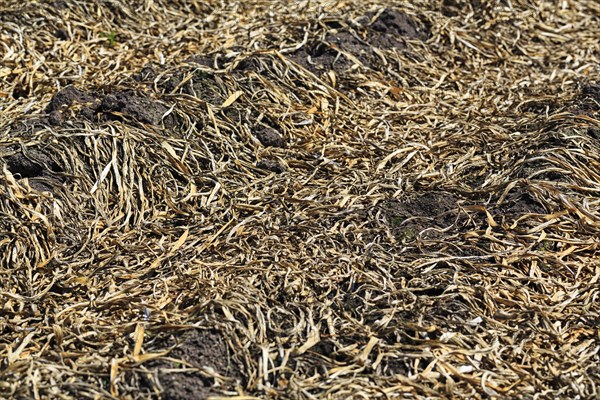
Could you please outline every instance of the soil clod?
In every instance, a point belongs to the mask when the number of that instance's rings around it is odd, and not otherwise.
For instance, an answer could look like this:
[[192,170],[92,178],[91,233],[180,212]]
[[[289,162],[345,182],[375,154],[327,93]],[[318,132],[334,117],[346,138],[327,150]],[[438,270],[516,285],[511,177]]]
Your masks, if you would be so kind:
[[164,105],[147,97],[137,94],[132,91],[109,91],[105,95],[94,92],[85,92],[74,87],[70,86],[55,94],[46,108],[49,122],[54,125],[61,125],[65,120],[73,118],[83,118],[92,122],[103,122],[109,120],[127,120],[131,122],[138,122],[143,124],[160,125],[162,121],[168,124],[173,124],[173,116],[164,121],[163,118],[169,109]]
[[263,159],[257,163],[257,167],[263,169],[273,172],[278,173],[282,173],[286,171],[285,167],[282,163],[277,160],[269,159]]
[[376,19],[368,26],[370,42],[376,47],[385,48],[401,48],[405,47],[401,39],[417,39],[421,40],[425,39],[425,35],[417,22],[412,17],[405,13],[398,10],[385,8],[380,14],[371,13],[366,15],[371,20],[376,14]]
[[281,134],[272,128],[263,126],[259,126],[254,130],[254,134],[264,147],[285,147],[285,143],[284,139]]
[[137,95],[132,92],[127,92],[117,91],[106,95],[102,100],[97,110],[105,114],[106,118],[121,118],[124,116],[132,118],[138,122],[156,125],[160,124],[164,115],[168,111],[167,107],[159,103]]

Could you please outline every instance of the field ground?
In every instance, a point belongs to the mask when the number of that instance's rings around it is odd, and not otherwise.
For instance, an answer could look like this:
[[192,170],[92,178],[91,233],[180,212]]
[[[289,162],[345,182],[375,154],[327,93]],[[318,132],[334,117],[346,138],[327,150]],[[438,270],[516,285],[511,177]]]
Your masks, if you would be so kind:
[[600,387],[600,4],[594,0],[286,1],[1,1],[0,12],[0,397],[20,399],[217,399],[598,399]]

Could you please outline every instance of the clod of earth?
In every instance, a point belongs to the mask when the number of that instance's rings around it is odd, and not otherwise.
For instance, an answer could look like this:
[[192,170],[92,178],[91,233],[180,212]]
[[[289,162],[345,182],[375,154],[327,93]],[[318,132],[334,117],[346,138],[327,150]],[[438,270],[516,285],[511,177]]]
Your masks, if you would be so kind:
[[259,141],[266,147],[285,147],[285,142],[283,138],[280,133],[278,133],[275,129],[268,127],[260,126],[254,129],[254,134]]
[[376,19],[372,22],[367,24],[369,40],[371,44],[377,47],[386,49],[389,48],[404,48],[405,46],[402,40],[407,39],[415,39],[422,40],[427,39],[424,31],[414,19],[406,13],[392,9],[385,9],[378,14],[369,13],[365,16],[369,20]]
[[375,67],[380,60],[379,56],[374,52],[373,47],[381,49],[402,49],[406,47],[405,40],[423,40],[427,37],[422,27],[410,16],[400,11],[392,9],[384,9],[379,12],[369,12],[359,19],[361,24],[354,30],[334,21],[326,24],[328,29],[324,35],[324,41],[320,40],[311,41],[291,56],[292,59],[313,73],[320,73],[330,70],[338,72],[345,72],[355,64],[355,60],[367,67]]
[[165,119],[163,117],[167,116],[168,107],[161,103],[131,91],[109,91],[105,94],[93,92],[84,92],[74,87],[70,86],[56,93],[46,107],[46,111],[49,115],[49,122],[54,125],[60,125],[70,118],[82,118],[94,122],[101,122],[111,120],[128,120],[144,124],[159,125],[163,123],[168,126],[172,126],[174,120],[172,115]]
[[263,169],[273,172],[278,173],[282,173],[286,171],[285,167],[280,161],[276,160],[269,159],[265,159],[263,160],[262,160],[257,163],[257,167]]

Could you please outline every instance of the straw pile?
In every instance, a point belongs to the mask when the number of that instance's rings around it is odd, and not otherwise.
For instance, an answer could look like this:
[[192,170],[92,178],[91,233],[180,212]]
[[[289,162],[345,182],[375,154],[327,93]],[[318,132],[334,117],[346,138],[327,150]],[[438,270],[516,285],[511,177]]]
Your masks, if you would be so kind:
[[3,0],[0,5],[0,395],[4,398],[322,399],[595,398],[600,390],[600,260],[600,7],[596,1],[458,0],[398,2],[290,1],[31,1]]

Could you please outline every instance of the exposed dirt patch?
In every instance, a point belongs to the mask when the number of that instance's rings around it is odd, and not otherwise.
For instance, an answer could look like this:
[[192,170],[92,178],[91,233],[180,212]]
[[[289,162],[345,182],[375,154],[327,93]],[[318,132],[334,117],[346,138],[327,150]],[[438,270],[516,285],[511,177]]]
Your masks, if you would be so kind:
[[195,71],[177,70],[177,71],[165,73],[155,82],[161,94],[175,94],[180,93],[192,96],[214,105],[220,105],[227,97],[227,90],[223,82],[218,75],[205,71]]
[[[180,339],[180,344],[170,352],[169,357],[180,361],[169,362],[163,361],[149,365],[150,369],[155,372],[162,389],[161,399],[184,400],[204,400],[210,396],[218,394],[218,389],[214,387],[214,379],[208,374],[202,371],[203,368],[214,369],[219,375],[239,378],[239,371],[231,365],[229,349],[222,334],[216,331],[193,330],[183,335]],[[200,371],[184,371],[191,368],[200,369]]]
[[424,28],[412,17],[402,11],[391,9],[385,9],[379,13],[369,13],[365,16],[370,22],[367,26],[369,41],[372,45],[381,48],[405,48],[404,39],[417,39],[422,40],[426,39],[427,35]]
[[58,164],[45,152],[35,148],[23,149],[12,148],[6,156],[2,157],[2,161],[6,163],[7,168],[17,179],[28,178],[30,186],[34,189],[41,191],[52,191],[53,185],[61,183],[61,179],[56,175],[62,172]]
[[397,375],[408,376],[411,370],[410,363],[412,360],[408,358],[390,357],[385,357],[382,363],[381,369],[383,374],[388,376],[393,375]]
[[586,132],[589,137],[595,140],[600,142],[600,128],[590,127],[589,126]]
[[338,72],[344,72],[354,64],[345,56],[338,51],[327,44],[322,42],[318,42],[305,46],[290,56],[291,59],[313,73],[322,73],[331,70]]
[[223,65],[218,55],[214,54],[198,54],[200,55],[195,55],[188,58],[185,62],[191,63],[198,64],[206,67],[219,69],[223,67]]
[[54,35],[57,39],[62,40],[69,40],[70,38],[68,32],[63,29],[57,29],[54,33]]
[[493,213],[495,216],[499,217],[499,220],[504,222],[508,220],[513,220],[528,214],[546,214],[547,212],[543,205],[530,193],[528,192],[526,188],[516,188],[510,192],[504,200]]
[[377,66],[379,58],[374,52],[373,47],[381,49],[402,49],[406,47],[405,40],[410,39],[424,40],[427,36],[424,27],[406,13],[392,9],[385,9],[379,12],[370,12],[358,20],[363,28],[357,27],[357,31],[345,27],[341,22],[333,21],[325,24],[328,29],[323,36],[325,41],[316,41],[302,48],[290,56],[292,59],[314,73],[330,70],[342,73],[354,65],[357,59],[362,65],[373,68]]
[[194,330],[182,336],[182,343],[175,349],[171,352],[171,356],[180,358],[197,368],[206,367],[210,367],[224,374],[231,372],[231,366],[229,360],[229,350],[222,334],[217,331],[210,331]]
[[334,48],[340,49],[347,53],[351,53],[355,57],[364,64],[368,62],[368,60],[372,55],[372,50],[368,43],[360,38],[354,33],[347,29],[342,29],[344,30],[329,31],[326,37],[327,42]]
[[141,82],[148,83],[152,84],[155,79],[159,76],[160,72],[164,72],[164,67],[161,66],[154,63],[146,63],[139,72],[132,74],[132,79],[137,82]]
[[8,169],[12,174],[22,178],[29,178],[42,176],[56,173],[60,171],[59,167],[49,155],[37,149],[29,149],[24,151],[20,151],[4,158]]
[[523,164],[518,176],[520,178],[540,180],[555,182],[563,181],[563,182],[568,180],[568,176],[559,168],[558,168],[550,162],[541,157],[537,159],[526,160]]
[[450,17],[458,16],[466,12],[480,9],[482,5],[480,0],[468,0],[464,1],[458,0],[442,0],[441,5],[441,11],[443,15]]
[[160,397],[165,400],[205,400],[211,395],[215,394],[210,387],[210,381],[203,377],[197,373],[189,372],[180,372],[176,373],[172,372],[161,375],[160,379],[163,390]]
[[320,341],[310,349],[310,352],[316,353],[326,357],[328,358],[332,358],[333,357],[333,353],[335,353],[336,349],[335,342],[334,344],[331,340],[325,339]]
[[119,120],[144,124],[159,125],[163,123],[168,127],[173,125],[174,119],[172,115],[164,118],[168,110],[166,105],[130,90],[124,91],[117,90],[109,91],[105,94],[93,92],[85,92],[74,87],[70,86],[56,93],[46,108],[49,123],[55,125],[61,125],[69,119],[83,118],[92,122],[103,122],[111,120]]
[[[445,228],[453,224],[456,220],[458,213],[457,204],[457,200],[452,194],[445,192],[431,191],[418,194],[405,201],[396,201],[388,203],[386,207],[386,214],[394,234],[403,242],[413,242],[425,228]],[[432,237],[434,233],[429,230],[425,237]]]
[[260,56],[250,56],[240,60],[235,63],[234,70],[237,72],[255,72],[260,74],[264,71],[265,67],[263,64],[263,61]]
[[591,84],[585,84],[581,89],[581,91],[574,101],[574,103],[571,107],[572,112],[575,114],[583,114],[594,117],[600,114],[600,84],[589,83]]
[[64,122],[67,113],[71,111],[89,120],[95,119],[95,111],[101,100],[95,95],[81,91],[73,86],[68,86],[55,94],[47,106],[46,111],[49,115],[49,121],[51,124],[58,125]]
[[582,89],[582,94],[585,96],[598,103],[596,107],[600,107],[600,84],[586,84]]

